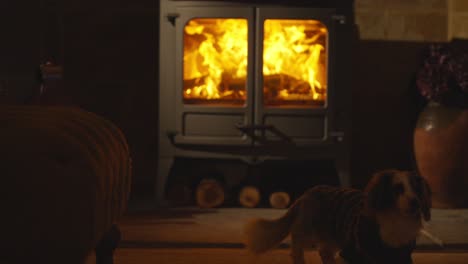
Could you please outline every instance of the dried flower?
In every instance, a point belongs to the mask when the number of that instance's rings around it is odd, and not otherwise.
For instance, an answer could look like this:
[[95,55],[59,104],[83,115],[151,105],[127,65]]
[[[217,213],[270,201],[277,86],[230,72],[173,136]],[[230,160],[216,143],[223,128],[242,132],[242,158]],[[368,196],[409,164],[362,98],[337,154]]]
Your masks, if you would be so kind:
[[468,54],[455,54],[448,45],[436,44],[432,44],[429,48],[429,53],[424,62],[422,68],[418,71],[416,84],[421,95],[428,100],[434,101],[448,105],[455,105],[459,106],[461,103],[464,107],[467,102],[468,94]]

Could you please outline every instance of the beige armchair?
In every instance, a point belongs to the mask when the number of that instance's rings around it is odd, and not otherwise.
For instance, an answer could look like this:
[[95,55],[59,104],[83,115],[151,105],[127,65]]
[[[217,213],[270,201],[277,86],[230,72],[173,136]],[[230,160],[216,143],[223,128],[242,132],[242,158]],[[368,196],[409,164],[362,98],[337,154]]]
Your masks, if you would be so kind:
[[0,105],[0,167],[1,193],[0,206],[2,213],[0,220],[0,263],[18,264],[22,263],[73,264],[82,264],[88,255],[96,248],[97,264],[112,263],[112,253],[119,240],[118,221],[126,208],[130,190],[131,170],[131,161],[126,138],[118,127],[104,118],[74,107],[46,106],[26,106]]

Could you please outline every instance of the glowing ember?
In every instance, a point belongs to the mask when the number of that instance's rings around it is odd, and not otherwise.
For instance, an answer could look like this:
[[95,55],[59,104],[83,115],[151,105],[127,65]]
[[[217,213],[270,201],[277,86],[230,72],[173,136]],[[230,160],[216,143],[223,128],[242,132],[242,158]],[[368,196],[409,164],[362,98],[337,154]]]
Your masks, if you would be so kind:
[[[228,103],[240,105],[244,104],[246,99],[246,87],[248,44],[248,34],[247,19],[193,19],[185,26],[184,39],[184,103]],[[327,81],[326,62],[326,47],[327,31],[324,25],[314,20],[270,20],[265,20],[264,31],[263,77],[264,101],[266,105],[297,104],[323,104],[326,98],[326,85]]]

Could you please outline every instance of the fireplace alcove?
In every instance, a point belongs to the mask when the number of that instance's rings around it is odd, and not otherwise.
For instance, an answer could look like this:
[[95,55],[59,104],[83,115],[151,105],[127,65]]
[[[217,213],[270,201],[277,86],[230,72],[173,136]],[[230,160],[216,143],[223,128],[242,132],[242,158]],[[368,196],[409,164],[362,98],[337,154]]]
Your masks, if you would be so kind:
[[[301,160],[310,174],[301,177],[315,177],[320,170],[312,164],[333,164],[339,185],[350,186],[349,166],[350,124],[350,47],[356,33],[351,1],[274,1],[270,3],[246,1],[180,1],[162,0],[160,8],[159,137],[158,170],[156,185],[156,203],[166,205],[168,196],[175,186],[187,188],[191,191],[200,179],[207,177],[220,178],[231,191],[248,182],[264,182],[255,179],[257,169],[271,161],[286,168]],[[285,174],[284,181],[286,187],[289,175]],[[304,178],[304,186],[310,181]],[[180,167],[191,167],[187,171]],[[269,176],[261,173],[263,179]]]

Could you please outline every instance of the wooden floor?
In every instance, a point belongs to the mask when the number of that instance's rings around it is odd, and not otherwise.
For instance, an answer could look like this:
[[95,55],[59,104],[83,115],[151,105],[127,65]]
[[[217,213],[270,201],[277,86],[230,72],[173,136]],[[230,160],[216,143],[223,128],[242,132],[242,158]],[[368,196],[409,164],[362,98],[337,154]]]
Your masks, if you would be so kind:
[[[114,264],[203,264],[292,264],[287,248],[276,249],[262,256],[258,259],[252,259],[242,247],[242,224],[249,218],[260,216],[270,218],[274,218],[284,213],[280,210],[272,209],[251,209],[228,208],[213,210],[204,210],[189,208],[157,212],[149,211],[126,215],[120,225],[122,233],[121,247],[116,252]],[[414,264],[468,264],[468,245],[466,236],[468,228],[468,210],[453,210],[449,211],[433,210],[433,218],[428,229],[435,235],[443,240],[447,248],[434,251],[418,251],[413,254]],[[307,255],[307,264],[321,264],[316,251],[310,251]],[[430,245],[434,242],[421,240],[421,243]],[[88,264],[95,264],[91,259]]]
[[[162,210],[149,210],[140,212],[130,213],[124,216],[119,225],[122,232],[122,244],[128,247],[136,244],[140,247],[142,243],[151,244],[192,244],[205,245],[200,247],[207,247],[206,245],[233,245],[242,246],[244,239],[243,225],[250,219],[260,217],[270,219],[275,219],[283,215],[286,210],[259,208],[232,208],[204,209],[187,207]],[[432,209],[432,218],[426,227],[430,233],[441,240],[447,249],[455,249],[468,248],[468,209],[450,210]],[[426,249],[440,249],[435,243],[422,235],[418,240],[418,247]],[[289,245],[289,237],[283,242]]]
[[[117,250],[115,258],[115,264],[198,264],[196,263],[210,264],[287,264],[291,263],[288,250],[282,249],[274,250],[262,256],[258,259],[255,259],[250,256],[242,249],[205,248],[199,249],[161,249],[123,248]],[[449,252],[445,253],[437,252],[418,252],[414,253],[414,260],[415,264],[468,264],[468,251],[466,252]],[[320,262],[316,251],[307,252],[307,264],[319,264]],[[91,264],[96,263],[91,259],[85,264]]]

